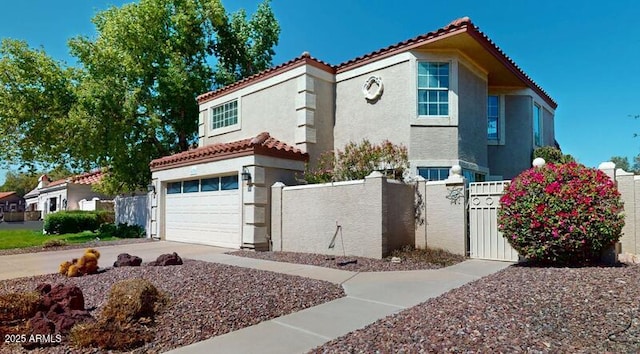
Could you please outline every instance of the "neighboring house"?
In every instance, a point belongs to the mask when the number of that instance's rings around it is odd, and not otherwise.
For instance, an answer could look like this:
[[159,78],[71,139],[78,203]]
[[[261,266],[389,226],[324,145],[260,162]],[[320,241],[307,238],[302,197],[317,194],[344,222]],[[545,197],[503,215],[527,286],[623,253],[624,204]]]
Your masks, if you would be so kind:
[[8,192],[0,192],[0,212],[23,212],[25,209],[25,200],[13,191]]
[[[556,102],[467,18],[461,18],[438,30],[390,46],[334,66],[313,58],[307,52],[295,59],[199,97],[199,148],[153,161],[151,166],[157,198],[152,209],[152,235],[162,238],[231,247],[267,248],[270,225],[270,186],[274,181],[294,184],[296,173],[303,170],[303,157],[313,164],[321,153],[365,138],[376,144],[386,139],[408,147],[411,176],[420,175],[430,180],[446,179],[451,166],[460,165],[468,181],[509,179],[530,166],[533,149],[538,146],[555,145],[554,123]],[[223,189],[223,179],[234,179],[234,193]],[[279,157],[264,161],[259,152],[279,152]],[[218,190],[210,189],[211,178],[218,183]],[[241,185],[243,172],[247,182]],[[264,136],[274,143],[264,143]]]
[[93,191],[92,186],[100,182],[103,176],[102,171],[94,171],[87,173],[78,175],[67,178],[54,181],[50,181],[48,175],[42,175],[38,180],[38,184],[36,188],[25,195],[26,202],[28,211],[42,211],[42,219],[46,214],[62,210],[79,210],[81,200],[89,200],[93,198],[108,199],[112,198]]

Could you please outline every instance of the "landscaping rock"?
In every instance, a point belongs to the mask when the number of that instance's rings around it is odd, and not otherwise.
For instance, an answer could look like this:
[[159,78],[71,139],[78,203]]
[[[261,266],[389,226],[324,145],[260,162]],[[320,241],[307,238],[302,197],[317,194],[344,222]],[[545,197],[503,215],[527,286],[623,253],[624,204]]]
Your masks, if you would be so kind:
[[171,253],[173,254],[163,254],[158,257],[157,260],[149,263],[150,266],[160,266],[176,265],[180,265],[184,264],[180,256],[175,252]]
[[81,290],[76,286],[66,286],[62,284],[57,284],[47,293],[44,296],[44,303],[50,307],[57,303],[65,310],[84,310],[84,298]]
[[142,262],[142,260],[140,257],[128,254],[129,253],[122,253],[117,256],[117,260],[115,261],[113,265],[114,267],[133,266],[140,266]]
[[[67,286],[60,284],[53,286],[49,284],[39,284],[36,288],[37,292],[42,295],[42,300],[35,315],[29,319],[28,324],[27,337],[34,335],[61,334],[68,333],[75,324],[88,321],[93,319],[89,312],[84,309],[84,297],[79,287],[75,286]],[[22,346],[28,349],[32,349],[38,346],[45,345],[48,343],[28,342]]]

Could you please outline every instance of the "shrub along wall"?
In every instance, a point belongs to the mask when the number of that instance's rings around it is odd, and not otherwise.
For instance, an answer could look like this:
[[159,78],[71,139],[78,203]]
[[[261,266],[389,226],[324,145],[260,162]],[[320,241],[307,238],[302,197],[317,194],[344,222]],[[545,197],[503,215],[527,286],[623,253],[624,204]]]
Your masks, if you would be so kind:
[[113,223],[114,217],[113,212],[103,211],[60,211],[55,213],[49,214],[45,217],[44,229],[46,233],[53,234],[78,233],[84,231],[94,231],[98,229],[102,223]]

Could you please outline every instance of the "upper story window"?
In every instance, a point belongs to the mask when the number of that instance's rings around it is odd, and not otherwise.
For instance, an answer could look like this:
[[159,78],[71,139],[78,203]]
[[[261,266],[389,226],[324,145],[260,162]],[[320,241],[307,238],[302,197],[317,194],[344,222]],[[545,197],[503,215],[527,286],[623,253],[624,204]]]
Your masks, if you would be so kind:
[[542,146],[542,109],[538,104],[534,104],[533,109],[533,128],[534,142],[535,146]]
[[237,100],[233,100],[211,108],[211,129],[215,129],[222,128],[234,125],[238,123],[238,104]]
[[449,115],[449,63],[443,62],[418,62],[418,78],[417,82],[418,98],[418,114],[422,116],[445,116]]
[[500,101],[499,96],[493,95],[488,95],[487,110],[488,126],[487,135],[489,140],[499,140],[499,127]]

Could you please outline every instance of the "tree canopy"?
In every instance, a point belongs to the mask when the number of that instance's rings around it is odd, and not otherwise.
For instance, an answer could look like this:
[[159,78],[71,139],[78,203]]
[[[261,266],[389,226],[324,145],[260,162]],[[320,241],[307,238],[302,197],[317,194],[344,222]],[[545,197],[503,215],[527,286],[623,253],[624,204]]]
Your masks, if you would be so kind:
[[93,19],[97,34],[94,38],[79,36],[69,40],[70,53],[77,59],[77,65],[69,66],[48,56],[44,50],[30,48],[26,42],[5,38],[0,45],[0,145],[8,148],[0,151],[0,159],[34,169],[38,166],[65,166],[76,171],[108,166],[108,173],[100,189],[106,192],[119,192],[144,187],[150,179],[149,163],[152,159],[188,149],[197,140],[198,105],[195,99],[198,95],[268,68],[271,64],[280,29],[267,0],[248,19],[244,9],[229,15],[218,0],[140,0],[139,2],[111,8],[97,14]]
[[622,169],[627,172],[640,173],[640,154],[633,157],[633,164],[630,164],[628,157],[624,156],[614,156],[610,158],[610,161],[615,163],[616,167]]
[[15,191],[18,195],[22,197],[36,187],[38,183],[38,179],[41,175],[46,174],[48,175],[51,181],[62,179],[71,176],[73,173],[62,166],[60,166],[53,170],[45,172],[27,171],[18,172],[16,171],[10,171],[6,174],[4,183],[0,187],[0,192],[4,192]]

